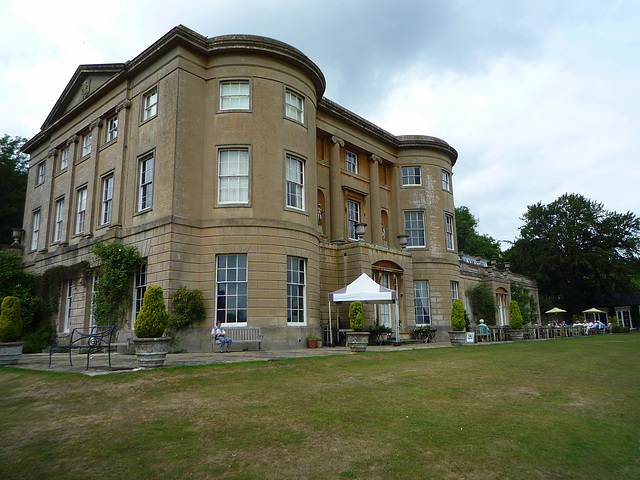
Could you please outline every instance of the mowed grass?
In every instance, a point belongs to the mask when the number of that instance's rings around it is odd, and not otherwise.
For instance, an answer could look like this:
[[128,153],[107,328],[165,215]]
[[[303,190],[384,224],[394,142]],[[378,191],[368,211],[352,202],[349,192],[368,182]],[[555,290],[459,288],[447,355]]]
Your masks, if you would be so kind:
[[89,377],[83,375],[36,372],[0,367],[0,479],[199,479],[218,478],[241,479],[439,478],[454,479],[640,479],[640,335],[608,335],[594,337],[478,346],[336,356],[223,365],[171,368]]

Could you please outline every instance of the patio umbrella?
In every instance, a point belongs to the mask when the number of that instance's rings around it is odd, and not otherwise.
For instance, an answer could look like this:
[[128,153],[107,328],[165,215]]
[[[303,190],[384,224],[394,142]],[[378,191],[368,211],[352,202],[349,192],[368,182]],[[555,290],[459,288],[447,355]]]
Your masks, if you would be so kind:
[[588,314],[593,314],[594,318],[595,321],[596,319],[597,318],[599,321],[599,316],[597,317],[596,318],[596,314],[605,313],[607,313],[605,311],[592,307],[592,308],[585,310],[582,312],[585,316],[585,322],[588,317]]
[[606,313],[605,311],[598,309],[594,307],[591,308],[586,310],[585,310],[581,313]]
[[545,312],[547,314],[555,314],[556,321],[557,323],[557,314],[560,313],[566,313],[566,310],[557,307],[553,307],[553,308]]
[[545,313],[549,314],[554,313],[554,314],[561,313],[567,313],[565,312],[567,311],[557,307],[553,307],[553,308],[545,312]]

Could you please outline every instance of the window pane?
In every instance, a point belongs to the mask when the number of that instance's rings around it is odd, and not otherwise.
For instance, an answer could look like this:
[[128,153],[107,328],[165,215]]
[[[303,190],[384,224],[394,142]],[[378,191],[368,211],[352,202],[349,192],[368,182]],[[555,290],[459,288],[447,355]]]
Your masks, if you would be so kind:
[[405,212],[405,233],[408,237],[407,242],[408,240],[407,247],[420,247],[425,246],[425,240],[424,221],[423,212]]
[[216,280],[216,290],[217,294],[216,305],[216,318],[227,323],[231,323],[246,322],[247,316],[247,260],[246,255],[218,255],[217,259]]
[[287,257],[287,319],[288,323],[305,323],[305,292],[306,288],[305,281],[305,263],[304,259],[293,257]]

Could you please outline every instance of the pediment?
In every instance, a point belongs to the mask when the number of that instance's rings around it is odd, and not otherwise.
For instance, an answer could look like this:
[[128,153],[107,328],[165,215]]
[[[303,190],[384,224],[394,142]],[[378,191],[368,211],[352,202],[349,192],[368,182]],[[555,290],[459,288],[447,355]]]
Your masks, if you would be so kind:
[[79,66],[50,113],[42,127],[43,130],[50,126],[63,116],[74,109],[81,104],[91,98],[93,94],[124,70],[124,64],[101,64],[97,65],[83,65]]

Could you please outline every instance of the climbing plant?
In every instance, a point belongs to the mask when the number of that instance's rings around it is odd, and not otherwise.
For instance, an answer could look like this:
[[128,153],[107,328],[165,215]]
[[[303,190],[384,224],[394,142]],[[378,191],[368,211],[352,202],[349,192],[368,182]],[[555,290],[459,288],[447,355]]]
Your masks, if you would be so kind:
[[185,286],[179,288],[172,298],[172,307],[170,325],[171,329],[177,331],[190,325],[195,321],[203,320],[206,316],[206,311],[203,300],[203,292],[197,289],[190,290]]
[[97,325],[105,326],[109,325],[122,326],[127,309],[131,303],[132,299],[130,284],[131,279],[139,267],[145,263],[143,259],[136,248],[131,246],[125,246],[117,241],[109,243],[100,242],[94,245],[92,251],[99,263],[96,271],[97,279],[92,311]]
[[488,287],[482,283],[470,289],[467,293],[470,300],[472,312],[477,323],[480,318],[484,319],[486,324],[491,325],[495,325],[496,321],[496,307],[494,298]]
[[536,324],[538,317],[538,306],[535,297],[531,294],[529,289],[517,282],[511,282],[510,286],[512,299],[518,302],[523,318],[524,323]]

